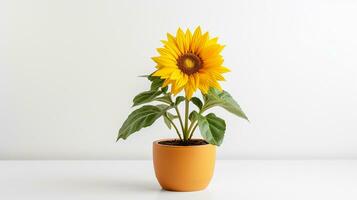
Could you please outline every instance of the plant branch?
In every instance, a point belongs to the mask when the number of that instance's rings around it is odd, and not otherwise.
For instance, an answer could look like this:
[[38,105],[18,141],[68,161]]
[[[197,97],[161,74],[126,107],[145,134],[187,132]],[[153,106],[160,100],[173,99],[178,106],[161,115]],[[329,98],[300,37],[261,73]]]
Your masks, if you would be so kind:
[[182,140],[182,138],[177,127],[173,121],[168,117],[167,118],[171,124],[172,124],[175,129],[176,132],[179,137],[180,140]]
[[188,128],[188,124],[189,110],[189,100],[185,99],[185,123],[184,136],[184,140],[187,141],[189,136]]
[[[189,141],[192,137],[194,132],[198,125],[198,121],[197,119],[193,121],[192,120],[188,133],[189,131],[189,139],[188,137]],[[200,115],[205,111],[201,109],[198,114],[199,115]]]
[[170,94],[169,98],[172,105],[174,105],[173,107],[174,107],[179,120],[182,132],[183,134],[184,132],[184,128],[182,118],[178,108],[176,104],[175,106],[174,103],[175,102],[173,102],[171,94]]
[[196,123],[191,132],[189,138],[190,140],[192,137],[194,132],[198,125],[198,123]]
[[176,111],[180,124],[183,134],[184,132],[184,128],[182,118],[180,113],[176,105],[174,107]]
[[192,121],[189,127],[188,132],[189,133],[191,133],[191,131],[196,121]]

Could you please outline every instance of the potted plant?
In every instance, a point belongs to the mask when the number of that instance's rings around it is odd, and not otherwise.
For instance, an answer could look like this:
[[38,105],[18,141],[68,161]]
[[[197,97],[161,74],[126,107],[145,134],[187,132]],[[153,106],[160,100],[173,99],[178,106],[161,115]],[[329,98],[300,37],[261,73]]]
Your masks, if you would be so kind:
[[[177,139],[164,139],[153,142],[153,159],[156,177],[163,189],[177,191],[194,191],[204,189],[209,183],[213,174],[215,161],[216,147],[222,144],[226,128],[225,121],[213,113],[206,113],[210,108],[218,106],[242,118],[247,119],[247,117],[237,103],[228,92],[223,90],[218,82],[224,80],[222,74],[231,71],[223,65],[223,59],[220,54],[224,46],[217,43],[217,38],[210,38],[208,32],[202,33],[200,27],[197,27],[192,35],[189,29],[184,33],[179,27],[176,36],[167,33],[167,40],[163,41],[163,47],[157,49],[159,56],[151,58],[156,62],[156,71],[149,75],[145,76],[151,83],[150,89],[135,96],[133,100],[133,106],[141,106],[130,114],[119,130],[117,140],[126,139],[132,134],[145,127],[149,126],[162,117],[168,128],[174,130],[177,135]],[[203,139],[192,139],[197,127]],[[194,96],[197,90],[201,90],[202,98]],[[180,104],[184,105],[184,113],[180,112]]]

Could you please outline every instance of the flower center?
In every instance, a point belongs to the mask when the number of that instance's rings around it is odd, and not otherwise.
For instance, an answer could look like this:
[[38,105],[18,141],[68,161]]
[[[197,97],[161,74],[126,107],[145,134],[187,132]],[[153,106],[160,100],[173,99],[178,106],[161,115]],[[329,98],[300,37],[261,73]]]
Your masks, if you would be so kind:
[[202,60],[196,55],[192,53],[186,53],[178,58],[177,63],[178,66],[181,71],[189,75],[194,73],[198,71],[202,66]]

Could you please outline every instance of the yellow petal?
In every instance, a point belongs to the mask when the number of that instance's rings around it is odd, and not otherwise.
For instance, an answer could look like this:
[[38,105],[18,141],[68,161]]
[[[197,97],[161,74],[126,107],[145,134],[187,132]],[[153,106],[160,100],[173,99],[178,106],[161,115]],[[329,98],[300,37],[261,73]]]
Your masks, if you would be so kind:
[[184,42],[185,48],[185,52],[189,52],[190,51],[190,47],[192,35],[189,29],[186,30],[185,39],[185,44]]
[[209,35],[207,31],[200,39],[199,43],[198,43],[196,51],[194,52],[199,53],[200,53],[200,52],[204,47],[209,37]]
[[222,91],[222,89],[220,85],[217,81],[213,81],[209,84],[211,84],[211,86],[219,90],[220,91]]
[[196,53],[198,45],[200,40],[201,34],[201,29],[199,25],[194,32],[191,43],[191,47],[190,47],[194,54],[195,53]]
[[167,48],[157,48],[158,53],[161,55],[166,57],[170,57],[171,59],[176,60],[178,57],[178,55],[173,51]]
[[184,42],[185,38],[184,33],[181,29],[180,27],[177,31],[176,38],[176,43],[179,50],[182,54],[185,53],[185,49]]
[[196,81],[193,75],[189,75],[191,76],[188,76],[188,82],[185,86],[185,95],[187,99],[191,99],[191,98],[193,94],[196,91],[197,87],[196,89],[196,84],[195,80]]
[[168,41],[169,42],[165,43],[165,47],[169,49],[174,52],[175,52],[175,53],[177,56],[177,58],[180,54],[181,56],[181,53],[177,44],[176,39],[175,37],[168,33],[167,34]]
[[176,82],[178,87],[182,87],[186,85],[184,84],[187,84],[188,80],[188,76],[182,72],[181,73],[182,78],[177,80]]
[[171,67],[175,67],[176,66],[176,62],[173,60],[172,59],[160,56],[161,57],[152,57],[153,60],[159,65]]
[[221,67],[218,67],[219,72],[224,73],[232,71],[228,68],[223,66],[219,66]]
[[182,79],[182,74],[180,70],[174,70],[171,75],[170,78],[172,80],[178,80]]
[[171,75],[174,71],[178,71],[173,68],[162,68],[158,70],[153,73],[152,76],[156,76],[165,77],[171,76]]
[[214,72],[212,73],[214,77],[214,79],[221,81],[225,81],[225,79],[222,75],[222,74],[218,72]]
[[183,87],[178,87],[177,84],[173,83],[175,84],[172,84],[171,93],[172,91],[173,95],[177,95],[181,90],[182,92]]
[[215,44],[217,44],[218,38],[219,37],[214,37],[216,38],[209,39],[206,44],[207,46]]
[[185,95],[186,99],[190,100],[191,99],[194,92],[193,91],[190,87],[186,87],[185,90]]
[[162,87],[165,87],[172,83],[173,82],[169,79],[166,79],[163,84]]
[[200,82],[199,87],[200,90],[205,94],[207,94],[209,89],[209,86],[207,82]]
[[207,46],[201,50],[200,55],[203,60],[207,59],[208,58],[212,58],[212,57],[217,55],[222,51],[224,47],[223,45],[214,44],[212,45]]
[[222,57],[220,56],[214,56],[216,57],[212,57],[203,59],[204,65],[203,67],[206,68],[218,67],[222,65],[224,61]]
[[195,83],[195,88],[198,88],[200,82],[200,78],[199,73],[195,73],[194,75]]
[[197,86],[195,77],[196,76],[193,75],[189,76],[189,81],[190,83],[189,84],[192,90],[194,91],[198,88],[195,86]]

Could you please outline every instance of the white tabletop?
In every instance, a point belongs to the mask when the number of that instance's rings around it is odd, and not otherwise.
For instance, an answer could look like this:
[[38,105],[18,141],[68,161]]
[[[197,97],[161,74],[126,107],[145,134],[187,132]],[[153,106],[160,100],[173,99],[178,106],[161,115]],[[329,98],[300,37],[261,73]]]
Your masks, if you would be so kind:
[[276,200],[311,199],[315,200],[338,199],[345,200],[350,199],[357,200],[357,160],[302,160],[294,161],[272,160],[239,160],[237,161],[217,161],[215,175],[210,185],[206,190],[198,192],[170,192],[162,190],[156,181],[151,161],[0,161],[0,199],[6,200],[19,199],[34,199],[38,200],[69,199],[104,199],[126,200],[135,199],[145,200],[158,199],[182,199],[186,200],[193,199],[232,199],[245,200],[256,199],[263,200],[272,199]]

